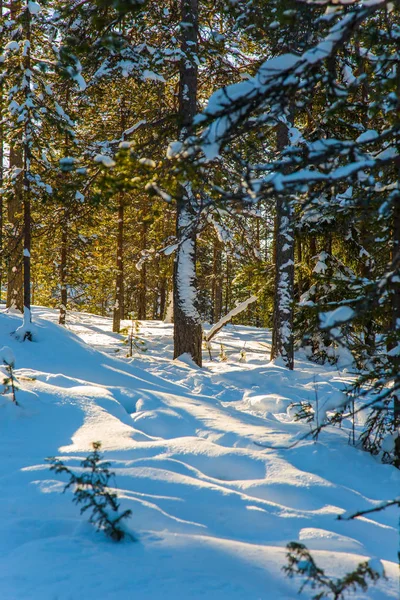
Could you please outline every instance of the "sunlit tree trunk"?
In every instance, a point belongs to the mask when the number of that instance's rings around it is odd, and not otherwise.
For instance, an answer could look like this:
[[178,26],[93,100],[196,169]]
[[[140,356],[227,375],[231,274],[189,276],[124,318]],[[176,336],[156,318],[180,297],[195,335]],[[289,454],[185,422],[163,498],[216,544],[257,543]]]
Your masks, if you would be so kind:
[[113,312],[113,332],[119,333],[121,326],[121,320],[124,316],[124,238],[124,207],[122,194],[119,199],[118,214],[117,245],[116,270],[115,298]]
[[[275,250],[275,287],[271,359],[282,356],[285,366],[290,369],[294,367],[293,322],[294,263],[294,239],[293,214],[290,199],[282,195],[278,195],[276,203]],[[289,144],[288,128],[286,124],[281,122],[277,127],[277,149],[281,152]]]
[[[200,367],[202,363],[202,328],[197,306],[196,253],[197,210],[196,201],[191,186],[187,184],[180,184],[177,200],[176,235],[178,246],[175,257],[174,268],[174,357],[177,357],[187,352]],[[184,139],[188,132],[196,112],[197,86],[198,72],[197,61],[198,25],[198,0],[181,0],[181,42],[182,58],[180,64],[179,99],[179,138]]]

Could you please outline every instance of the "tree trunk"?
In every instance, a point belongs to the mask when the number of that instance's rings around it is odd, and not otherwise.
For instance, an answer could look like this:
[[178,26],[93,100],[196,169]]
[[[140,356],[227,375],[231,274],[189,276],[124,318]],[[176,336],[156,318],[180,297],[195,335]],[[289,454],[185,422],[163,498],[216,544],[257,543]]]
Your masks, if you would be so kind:
[[[147,315],[147,310],[146,312],[147,304],[147,266],[145,261],[142,262],[140,273],[140,277],[138,299],[138,320],[145,320]],[[143,252],[147,246],[147,226],[146,222],[142,222],[142,228],[141,245]]]
[[[4,259],[3,252],[3,208],[4,210],[3,201],[3,192],[2,192],[4,180],[4,127],[2,118],[0,118],[0,305],[2,300],[3,272]],[[3,79],[0,77],[0,115],[3,115]],[[2,21],[3,9],[3,0],[0,0],[0,21]]]
[[[278,196],[276,203],[275,254],[275,288],[271,360],[281,355],[287,368],[294,369],[293,325],[293,301],[294,279],[294,238],[292,209],[290,199],[285,196]],[[280,122],[277,127],[277,151],[281,151],[289,144],[288,128],[286,124]]]
[[10,170],[18,169],[19,173],[14,180],[13,185],[13,191],[9,198],[7,206],[7,216],[11,229],[8,241],[7,300],[7,307],[17,309],[23,312],[23,245],[22,222],[23,200],[23,177],[22,172],[23,164],[22,151],[20,146],[14,141],[10,148]]
[[163,320],[165,317],[166,306],[167,290],[167,281],[165,277],[166,276],[162,276],[159,281],[158,287],[159,289],[159,299],[158,314],[156,318]]
[[[178,192],[176,224],[176,236],[178,245],[174,263],[174,359],[184,353],[188,353],[200,367],[202,363],[202,328],[197,306],[196,253],[196,226],[197,208],[195,198],[190,185],[181,184]],[[182,58],[180,64],[179,99],[179,139],[183,140],[186,136],[192,123],[196,110],[198,68],[197,63],[198,23],[198,0],[181,0],[181,42]]]
[[124,237],[124,208],[122,195],[120,196],[118,210],[118,221],[117,244],[116,271],[116,276],[115,299],[113,311],[113,332],[119,333],[121,328],[121,320],[124,316],[124,264],[123,260],[124,256],[124,249],[123,245]]
[[[397,270],[399,270],[400,254],[400,200],[397,196],[394,200],[393,229],[393,237],[392,260],[393,264],[397,266]],[[398,280],[394,284],[392,299],[392,330],[396,336],[395,340],[399,344],[400,318],[400,284]],[[394,396],[394,425],[398,427],[400,424],[400,394],[398,390]],[[391,357],[394,372],[397,373],[397,377],[399,377],[400,369],[400,358],[398,355]]]
[[211,322],[215,323],[219,321],[222,315],[223,291],[222,255],[222,250],[223,244],[215,237],[213,252],[213,267],[212,290],[212,309]]
[[[7,217],[11,228],[7,252],[8,263],[7,274],[7,307],[17,309],[22,312],[23,308],[23,237],[22,224],[23,202],[23,157],[21,141],[14,137],[10,142],[9,159],[10,171],[17,170],[18,174],[13,180],[13,192],[8,199],[7,208]],[[21,9],[19,0],[10,3],[10,13],[11,19],[15,20]]]
[[230,297],[229,292],[231,284],[230,277],[230,263],[229,256],[227,253],[226,258],[226,275],[225,296],[225,313],[228,313],[230,302]]
[[68,301],[67,292],[67,284],[66,280],[67,274],[67,252],[68,230],[67,215],[65,210],[61,227],[61,237],[60,260],[60,296],[61,294],[60,302],[59,325],[66,325],[67,301]]
[[[24,208],[24,248],[23,252],[24,312],[25,319],[30,320],[31,298],[31,193],[31,153],[32,135],[29,111],[28,108],[28,114],[25,118],[23,147],[24,153],[23,208]],[[25,37],[27,41],[24,60],[24,66],[26,83],[25,90],[25,96],[26,106],[30,105],[31,85],[31,56],[30,52],[31,32],[30,11],[26,10],[24,15],[25,23]]]

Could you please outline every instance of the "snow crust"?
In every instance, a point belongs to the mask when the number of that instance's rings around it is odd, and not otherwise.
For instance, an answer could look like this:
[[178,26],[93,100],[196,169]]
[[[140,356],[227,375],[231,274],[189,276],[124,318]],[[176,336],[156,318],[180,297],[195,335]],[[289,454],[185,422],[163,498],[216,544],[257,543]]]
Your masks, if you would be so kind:
[[[400,474],[393,466],[379,464],[372,456],[349,446],[347,429],[325,429],[316,443],[302,439],[310,426],[295,422],[289,406],[293,401],[313,400],[317,384],[321,406],[338,403],[349,374],[308,362],[302,354],[297,354],[294,373],[269,360],[270,333],[266,330],[228,325],[218,334],[228,354],[227,362],[205,362],[205,369],[196,369],[184,359],[172,361],[172,325],[151,321],[141,323],[141,332],[149,349],[146,355],[127,360],[121,336],[111,333],[112,320],[83,313],[68,313],[68,330],[57,325],[58,311],[35,307],[32,316],[37,328],[37,341],[20,343],[11,334],[21,322],[21,317],[0,311],[0,340],[15,354],[19,407],[0,395],[0,440],[2,491],[0,498],[0,596],[6,600],[68,600],[82,598],[132,600],[176,598],[226,600],[262,599],[285,600],[296,598],[299,582],[285,579],[280,568],[285,564],[285,543],[297,540],[307,544],[317,561],[331,575],[342,575],[363,560],[383,565],[388,579],[368,591],[369,600],[397,599],[397,510],[391,509],[354,521],[336,521],[337,514],[370,508],[399,494]],[[71,493],[62,494],[63,482],[48,470],[44,457],[57,455],[71,467],[77,467],[93,441],[101,441],[106,459],[112,462],[122,509],[132,508],[133,516],[128,526],[139,539],[136,543],[113,544],[94,531],[71,502]],[[240,351],[246,343],[247,363],[239,363]],[[283,449],[297,439],[300,443],[291,449]],[[356,600],[366,596],[354,594]]]

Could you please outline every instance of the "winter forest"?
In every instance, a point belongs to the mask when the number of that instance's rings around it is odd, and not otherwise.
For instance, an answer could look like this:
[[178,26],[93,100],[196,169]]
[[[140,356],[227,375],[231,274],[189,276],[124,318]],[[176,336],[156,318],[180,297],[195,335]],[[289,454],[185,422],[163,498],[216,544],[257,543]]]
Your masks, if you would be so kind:
[[400,0],[0,0],[0,505],[0,600],[178,600],[290,600],[299,597],[316,600],[399,599],[400,419]]

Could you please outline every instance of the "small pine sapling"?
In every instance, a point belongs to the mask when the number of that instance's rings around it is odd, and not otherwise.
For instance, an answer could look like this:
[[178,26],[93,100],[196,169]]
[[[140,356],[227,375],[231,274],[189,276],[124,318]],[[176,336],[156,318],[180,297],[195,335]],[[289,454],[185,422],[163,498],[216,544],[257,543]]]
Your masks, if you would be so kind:
[[219,359],[221,362],[226,362],[228,358],[226,352],[225,353],[225,348],[223,344],[220,344],[220,348]]
[[239,362],[242,363],[246,363],[247,361],[247,356],[245,348],[245,346],[241,349],[240,354]]
[[128,346],[128,351],[127,358],[132,358],[134,350],[138,352],[147,352],[146,342],[140,337],[140,324],[138,320],[134,320],[132,316],[131,321],[131,325],[128,332],[128,336],[126,342]]
[[287,545],[287,554],[288,564],[282,568],[288,577],[292,578],[297,575],[304,577],[305,579],[299,590],[300,594],[307,585],[318,592],[312,598],[312,600],[321,600],[325,599],[334,600],[344,600],[348,592],[354,592],[360,589],[364,592],[367,591],[370,583],[376,583],[381,577],[385,577],[383,570],[379,572],[372,567],[367,561],[357,565],[356,569],[340,578],[334,579],[329,578],[322,569],[318,567],[309,551],[305,545],[296,542],[292,542]]
[[74,488],[74,494],[73,503],[82,505],[80,513],[90,510],[89,523],[93,524],[98,530],[103,532],[114,541],[118,542],[127,537],[134,538],[121,527],[122,521],[130,517],[132,510],[126,510],[120,514],[116,493],[110,490],[109,481],[115,474],[109,470],[110,463],[102,460],[100,452],[101,446],[100,442],[93,442],[93,450],[81,463],[82,473],[77,475],[60,460],[53,457],[47,459],[51,465],[49,469],[57,474],[64,473],[70,477],[69,481],[65,486],[63,492],[72,487]]
[[18,381],[15,375],[15,357],[12,351],[9,347],[5,346],[0,349],[0,362],[5,366],[6,375],[2,382],[4,387],[3,394],[11,393],[12,400],[14,404],[18,405],[16,398],[16,391],[18,388]]

